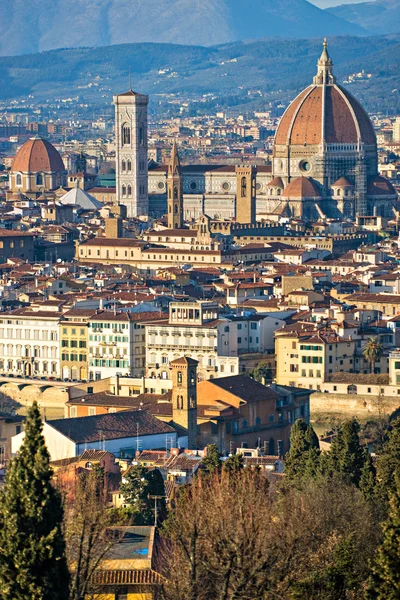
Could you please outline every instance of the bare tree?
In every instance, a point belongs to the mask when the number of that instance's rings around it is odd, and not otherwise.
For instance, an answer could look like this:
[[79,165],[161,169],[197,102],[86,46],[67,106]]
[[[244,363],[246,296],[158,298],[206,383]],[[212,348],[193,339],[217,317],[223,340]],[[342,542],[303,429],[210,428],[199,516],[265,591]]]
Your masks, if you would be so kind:
[[94,582],[94,576],[102,561],[107,555],[115,544],[119,542],[118,536],[109,534],[107,528],[110,524],[110,515],[108,509],[108,491],[104,476],[103,470],[95,467],[92,471],[80,473],[76,482],[74,498],[66,504],[64,524],[67,554],[67,558],[71,574],[71,581],[70,600],[84,600],[97,592]]
[[271,506],[267,490],[267,480],[258,471],[244,470],[232,473],[225,471],[221,474],[215,473],[208,477],[199,477],[182,494],[177,503],[176,509],[170,516],[165,525],[164,534],[171,544],[170,552],[165,553],[168,582],[163,591],[164,598],[171,600],[251,600],[261,599],[272,583],[271,573],[278,559],[272,534],[273,526]]
[[287,488],[270,491],[262,473],[243,469],[230,473],[225,471],[196,479],[191,487],[185,489],[165,524],[164,535],[170,547],[164,552],[167,583],[162,591],[165,600],[295,600],[361,600],[368,575],[368,563],[377,544],[377,527],[370,507],[358,489],[339,480],[321,479],[307,481],[303,489]]

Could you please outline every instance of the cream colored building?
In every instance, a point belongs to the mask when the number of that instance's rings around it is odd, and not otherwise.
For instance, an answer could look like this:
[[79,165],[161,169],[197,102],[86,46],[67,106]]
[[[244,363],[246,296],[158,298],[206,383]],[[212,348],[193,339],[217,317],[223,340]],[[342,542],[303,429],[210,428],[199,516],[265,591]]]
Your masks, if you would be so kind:
[[283,330],[275,332],[275,349],[277,360],[276,380],[279,385],[287,385],[317,390],[323,389],[323,383],[328,380],[330,375],[339,372],[354,372],[356,341],[342,338],[332,332],[314,331],[310,329],[305,331],[296,331],[289,334]]
[[6,314],[0,314],[0,373],[6,376],[10,375],[14,376],[40,378],[45,379],[49,377],[60,378],[60,338],[59,325],[62,313],[43,309],[22,308]]

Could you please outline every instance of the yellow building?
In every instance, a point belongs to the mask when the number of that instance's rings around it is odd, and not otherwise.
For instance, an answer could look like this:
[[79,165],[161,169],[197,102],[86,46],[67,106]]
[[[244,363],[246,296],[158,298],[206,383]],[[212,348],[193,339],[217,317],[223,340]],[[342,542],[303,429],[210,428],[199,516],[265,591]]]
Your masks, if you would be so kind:
[[328,380],[331,374],[339,372],[354,372],[356,342],[340,337],[330,330],[317,330],[306,327],[304,329],[289,331],[283,329],[275,332],[275,346],[277,363],[276,380],[279,385],[286,385],[306,388],[312,390],[320,390],[323,383]]
[[111,530],[117,541],[110,549],[108,553],[101,562],[92,579],[93,593],[86,595],[87,600],[155,600],[157,596],[157,590],[161,585],[163,578],[156,569],[156,549],[155,528],[147,526],[141,527],[116,527]]
[[62,379],[66,379],[75,381],[88,380],[88,320],[97,312],[92,309],[73,309],[63,314],[60,324],[60,336],[61,352],[60,371]]

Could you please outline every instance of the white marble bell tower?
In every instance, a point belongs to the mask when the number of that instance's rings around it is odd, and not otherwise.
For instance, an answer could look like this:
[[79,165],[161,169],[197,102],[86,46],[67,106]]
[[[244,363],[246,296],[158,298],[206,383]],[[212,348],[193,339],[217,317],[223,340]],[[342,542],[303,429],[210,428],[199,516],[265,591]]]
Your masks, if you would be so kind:
[[147,216],[149,207],[148,194],[148,109],[149,97],[129,90],[128,92],[115,96],[113,100],[115,107],[116,170],[116,203],[125,205],[127,209],[127,217]]

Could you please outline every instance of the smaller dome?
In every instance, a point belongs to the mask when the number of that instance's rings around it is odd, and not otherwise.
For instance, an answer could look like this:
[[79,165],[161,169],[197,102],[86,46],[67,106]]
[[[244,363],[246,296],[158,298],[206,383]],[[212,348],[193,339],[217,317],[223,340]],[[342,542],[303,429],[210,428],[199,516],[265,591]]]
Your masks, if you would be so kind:
[[367,196],[397,196],[397,192],[389,180],[379,175],[377,175],[368,179],[367,188]]
[[41,172],[61,172],[65,171],[65,167],[60,155],[54,146],[46,140],[38,136],[28,140],[18,151],[14,159],[12,166],[12,172],[34,173]]
[[283,193],[283,196],[290,199],[317,198],[322,198],[318,188],[316,184],[312,179],[303,176],[292,180],[285,189]]
[[267,185],[267,187],[275,188],[279,188],[284,189],[284,185],[282,180],[281,177],[277,176],[278,177],[274,177]]
[[340,177],[336,182],[332,184],[332,187],[344,187],[342,188],[349,187],[354,187],[354,185],[345,177]]

